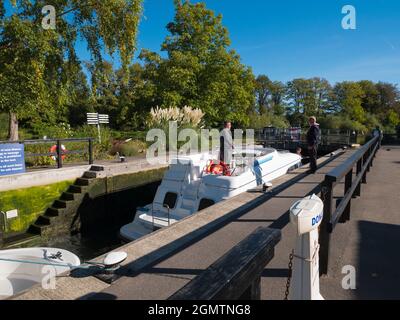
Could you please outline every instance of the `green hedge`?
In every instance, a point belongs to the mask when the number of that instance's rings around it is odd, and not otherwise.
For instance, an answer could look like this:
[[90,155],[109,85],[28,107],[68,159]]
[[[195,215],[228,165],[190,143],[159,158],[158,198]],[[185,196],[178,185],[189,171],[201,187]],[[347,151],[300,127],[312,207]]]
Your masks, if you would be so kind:
[[7,225],[7,233],[12,232],[21,232],[26,230],[37,218],[40,215],[52,204],[54,200],[58,199],[63,192],[74,182],[72,181],[65,181],[54,184],[8,191],[0,192],[0,210],[5,212],[14,209],[18,209],[18,218],[8,220]]

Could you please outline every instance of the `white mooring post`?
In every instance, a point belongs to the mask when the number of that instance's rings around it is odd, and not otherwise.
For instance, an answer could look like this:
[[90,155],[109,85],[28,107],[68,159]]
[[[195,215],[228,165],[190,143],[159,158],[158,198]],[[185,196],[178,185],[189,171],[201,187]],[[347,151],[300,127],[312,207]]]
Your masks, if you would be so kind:
[[322,221],[323,215],[323,203],[321,199],[315,195],[311,195],[295,203],[290,210],[290,218],[291,222],[296,228],[297,236],[293,262],[292,281],[289,298],[292,300],[324,300],[320,293],[319,280],[319,252],[318,229]]

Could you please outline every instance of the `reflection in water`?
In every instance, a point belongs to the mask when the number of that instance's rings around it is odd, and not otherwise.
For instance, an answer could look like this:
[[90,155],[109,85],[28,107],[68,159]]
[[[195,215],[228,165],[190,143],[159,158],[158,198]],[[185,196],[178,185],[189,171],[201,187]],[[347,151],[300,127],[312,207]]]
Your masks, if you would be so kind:
[[70,251],[77,255],[82,261],[87,261],[97,257],[115,249],[123,245],[118,236],[118,230],[114,231],[105,231],[99,232],[95,234],[87,235],[78,234],[69,236],[61,237],[50,240],[47,244],[47,246],[52,247],[63,249]]

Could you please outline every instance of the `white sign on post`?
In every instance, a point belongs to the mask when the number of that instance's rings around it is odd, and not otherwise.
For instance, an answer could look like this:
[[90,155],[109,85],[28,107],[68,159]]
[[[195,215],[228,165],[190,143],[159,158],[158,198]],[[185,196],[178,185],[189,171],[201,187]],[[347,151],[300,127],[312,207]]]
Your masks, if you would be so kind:
[[109,115],[98,114],[100,115],[98,115],[99,117],[99,123],[102,124],[109,124]]
[[16,208],[15,210],[11,210],[6,212],[6,218],[9,219],[17,218],[18,216],[18,211]]
[[98,131],[99,142],[101,143],[101,137],[100,124],[109,124],[109,115],[104,114],[92,113],[87,113],[87,121],[88,125],[97,125]]

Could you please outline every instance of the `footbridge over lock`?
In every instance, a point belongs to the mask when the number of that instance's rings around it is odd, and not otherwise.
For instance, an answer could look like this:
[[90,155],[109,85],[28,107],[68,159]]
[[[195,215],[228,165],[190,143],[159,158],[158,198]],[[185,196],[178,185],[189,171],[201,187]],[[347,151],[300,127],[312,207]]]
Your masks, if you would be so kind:
[[[399,163],[400,147],[382,147],[380,137],[376,137],[359,149],[342,149],[319,159],[317,174],[309,174],[307,165],[274,181],[273,187],[265,192],[261,189],[250,190],[236,197],[217,204],[179,222],[139,240],[125,245],[117,250],[127,252],[128,258],[114,275],[102,275],[91,269],[73,272],[70,277],[58,279],[56,291],[43,290],[39,285],[13,299],[95,299],[120,300],[143,299],[157,300],[174,299],[236,299],[240,298],[261,299],[283,299],[287,290],[287,279],[290,273],[288,268],[289,256],[296,242],[296,235],[289,221],[289,209],[292,204],[308,195],[318,194],[324,203],[323,220],[319,229],[320,249],[320,281],[321,293],[326,299],[397,298],[395,279],[399,279],[399,272],[394,266],[399,258],[390,254],[390,243],[398,243],[400,219],[395,202],[399,199],[400,175]],[[342,270],[345,265],[353,265],[358,272],[356,291],[342,288]],[[383,237],[389,237],[390,242],[384,242]],[[193,297],[193,287],[198,296]],[[93,261],[101,261],[103,256]]]

